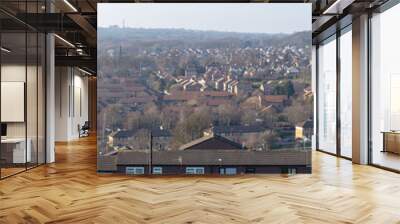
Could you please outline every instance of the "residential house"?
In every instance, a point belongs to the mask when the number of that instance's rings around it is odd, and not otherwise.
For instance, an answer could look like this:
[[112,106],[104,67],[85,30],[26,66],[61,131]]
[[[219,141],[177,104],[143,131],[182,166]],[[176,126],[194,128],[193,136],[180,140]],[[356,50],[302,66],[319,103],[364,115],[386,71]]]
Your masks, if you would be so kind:
[[274,131],[275,131],[279,134],[280,138],[279,144],[280,146],[280,148],[292,148],[294,143],[295,143],[295,126],[291,124],[288,122],[274,122],[272,127]]
[[[205,136],[183,145],[177,150],[163,151],[158,150],[153,152],[150,158],[149,153],[145,151],[131,150],[116,151],[99,156],[98,160],[100,161],[98,169],[101,172],[111,172],[124,173],[133,175],[148,174],[155,174],[174,175],[178,174],[199,175],[207,174],[210,175],[232,175],[250,173],[279,173],[289,167],[295,169],[297,173],[311,173],[311,167],[309,166],[311,159],[311,152],[306,150],[301,151],[297,150],[273,150],[267,153],[253,150],[245,150],[240,144],[218,135]],[[294,164],[288,166],[287,164]]]
[[266,96],[261,96],[259,97],[262,105],[264,106],[268,106],[272,105],[277,107],[278,108],[282,108],[288,104],[289,100],[287,96],[285,95],[264,95]]
[[298,77],[300,73],[299,69],[298,69],[294,67],[291,67],[287,69],[286,72],[285,76],[289,78],[294,78]]
[[[113,146],[120,147],[127,147],[132,149],[139,150],[147,149],[150,142],[150,133],[153,139],[153,150],[164,150],[168,149],[169,142],[172,136],[171,131],[159,128],[153,128],[155,129],[147,130],[143,129],[137,130],[122,130],[118,132],[112,136],[112,140]],[[147,146],[144,148],[142,147]]]
[[202,90],[204,86],[201,83],[197,82],[193,82],[189,84],[184,86],[184,90],[189,91],[200,91]]
[[266,129],[259,125],[235,125],[231,126],[215,126],[204,132],[205,135],[212,135],[212,132],[213,133],[219,136],[222,136],[231,140],[239,143],[243,145],[244,146],[249,146],[253,147],[254,145],[254,141],[261,138],[261,137],[265,130]]
[[224,85],[223,84],[225,80],[225,79],[226,78],[222,77],[215,80],[215,89],[218,90],[222,90],[224,89]]
[[241,150],[245,148],[240,144],[222,136],[212,133],[211,134],[203,136],[203,137],[196,139],[179,147],[179,150],[210,150]]
[[170,142],[172,137],[172,133],[168,130],[164,129],[161,127],[159,128],[155,128],[151,130],[151,134],[153,139],[153,148],[157,150],[167,150],[171,148],[169,148],[169,144]]
[[128,145],[135,141],[134,136],[136,132],[137,131],[127,130],[121,130],[113,134],[112,139],[112,145],[115,146],[120,147]]
[[233,94],[237,95],[238,93],[238,89],[239,81],[235,80],[233,80],[227,84],[227,89],[226,91],[232,94]]
[[238,81],[238,83],[237,83],[233,93],[236,95],[250,95],[253,91],[252,82],[242,81]]
[[197,70],[195,66],[187,66],[185,70],[185,77],[194,77],[198,75],[198,74]]
[[312,87],[308,87],[304,89],[303,97],[306,101],[306,99],[311,99],[313,96],[313,92],[311,88]]
[[264,92],[264,95],[271,95],[272,93],[272,82],[270,81],[266,82],[265,82],[260,85],[260,90]]

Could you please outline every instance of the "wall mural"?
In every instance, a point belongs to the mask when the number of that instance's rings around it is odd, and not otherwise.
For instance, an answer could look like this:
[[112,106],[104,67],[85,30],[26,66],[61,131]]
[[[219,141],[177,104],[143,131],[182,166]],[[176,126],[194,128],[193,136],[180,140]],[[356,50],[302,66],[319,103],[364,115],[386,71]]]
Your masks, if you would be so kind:
[[158,175],[180,174],[195,175],[203,174],[228,175],[251,173],[311,173],[311,144],[313,133],[313,94],[311,86],[311,4],[253,4],[249,3],[191,4],[119,4],[105,3],[98,6],[98,171],[123,173],[131,175],[149,174]]

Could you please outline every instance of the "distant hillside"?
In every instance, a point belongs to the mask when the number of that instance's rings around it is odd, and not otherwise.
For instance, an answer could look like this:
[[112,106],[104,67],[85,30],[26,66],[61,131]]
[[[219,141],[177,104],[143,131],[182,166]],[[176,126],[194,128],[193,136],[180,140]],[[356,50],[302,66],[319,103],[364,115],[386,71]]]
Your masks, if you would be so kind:
[[98,40],[107,42],[112,41],[125,41],[129,40],[131,42],[149,42],[170,41],[197,42],[214,41],[229,40],[233,41],[238,40],[251,42],[255,41],[270,45],[284,45],[289,44],[302,46],[307,45],[311,45],[311,31],[307,31],[290,34],[271,34],[249,33],[224,32],[212,31],[187,30],[185,29],[154,29],[132,28],[126,28],[110,27],[108,28],[98,28]]

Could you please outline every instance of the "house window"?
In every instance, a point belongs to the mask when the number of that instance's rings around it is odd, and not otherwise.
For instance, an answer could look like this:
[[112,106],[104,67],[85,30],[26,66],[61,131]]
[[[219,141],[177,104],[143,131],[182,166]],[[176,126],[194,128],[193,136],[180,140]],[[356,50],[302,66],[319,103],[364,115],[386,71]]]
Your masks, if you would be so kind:
[[225,174],[228,175],[236,175],[237,173],[237,169],[235,168],[226,168],[225,170]]
[[162,170],[163,172],[162,167],[153,167],[153,174],[162,174],[163,173]]
[[186,167],[186,174],[204,174],[204,167]]
[[297,170],[296,168],[289,168],[288,170],[288,174],[291,175],[295,175]]
[[236,175],[237,173],[237,168],[220,168],[220,175]]
[[126,167],[126,174],[133,175],[143,175],[144,173],[144,167]]
[[295,168],[288,168],[284,167],[286,168],[281,168],[281,172],[282,174],[295,175],[297,171],[297,169]]
[[255,168],[246,168],[245,173],[251,174],[255,174],[256,173]]

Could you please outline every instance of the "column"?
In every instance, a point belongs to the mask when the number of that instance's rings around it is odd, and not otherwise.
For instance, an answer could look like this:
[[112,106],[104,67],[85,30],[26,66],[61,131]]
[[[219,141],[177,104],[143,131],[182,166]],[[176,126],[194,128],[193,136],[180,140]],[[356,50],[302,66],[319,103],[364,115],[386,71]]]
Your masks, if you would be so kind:
[[361,164],[368,164],[368,15],[364,14],[353,19],[352,30],[353,30],[352,39],[352,51],[353,49],[352,62],[353,65],[352,70],[353,75],[352,82],[352,90],[353,98],[352,105],[353,109],[352,114],[352,159],[354,163]]

